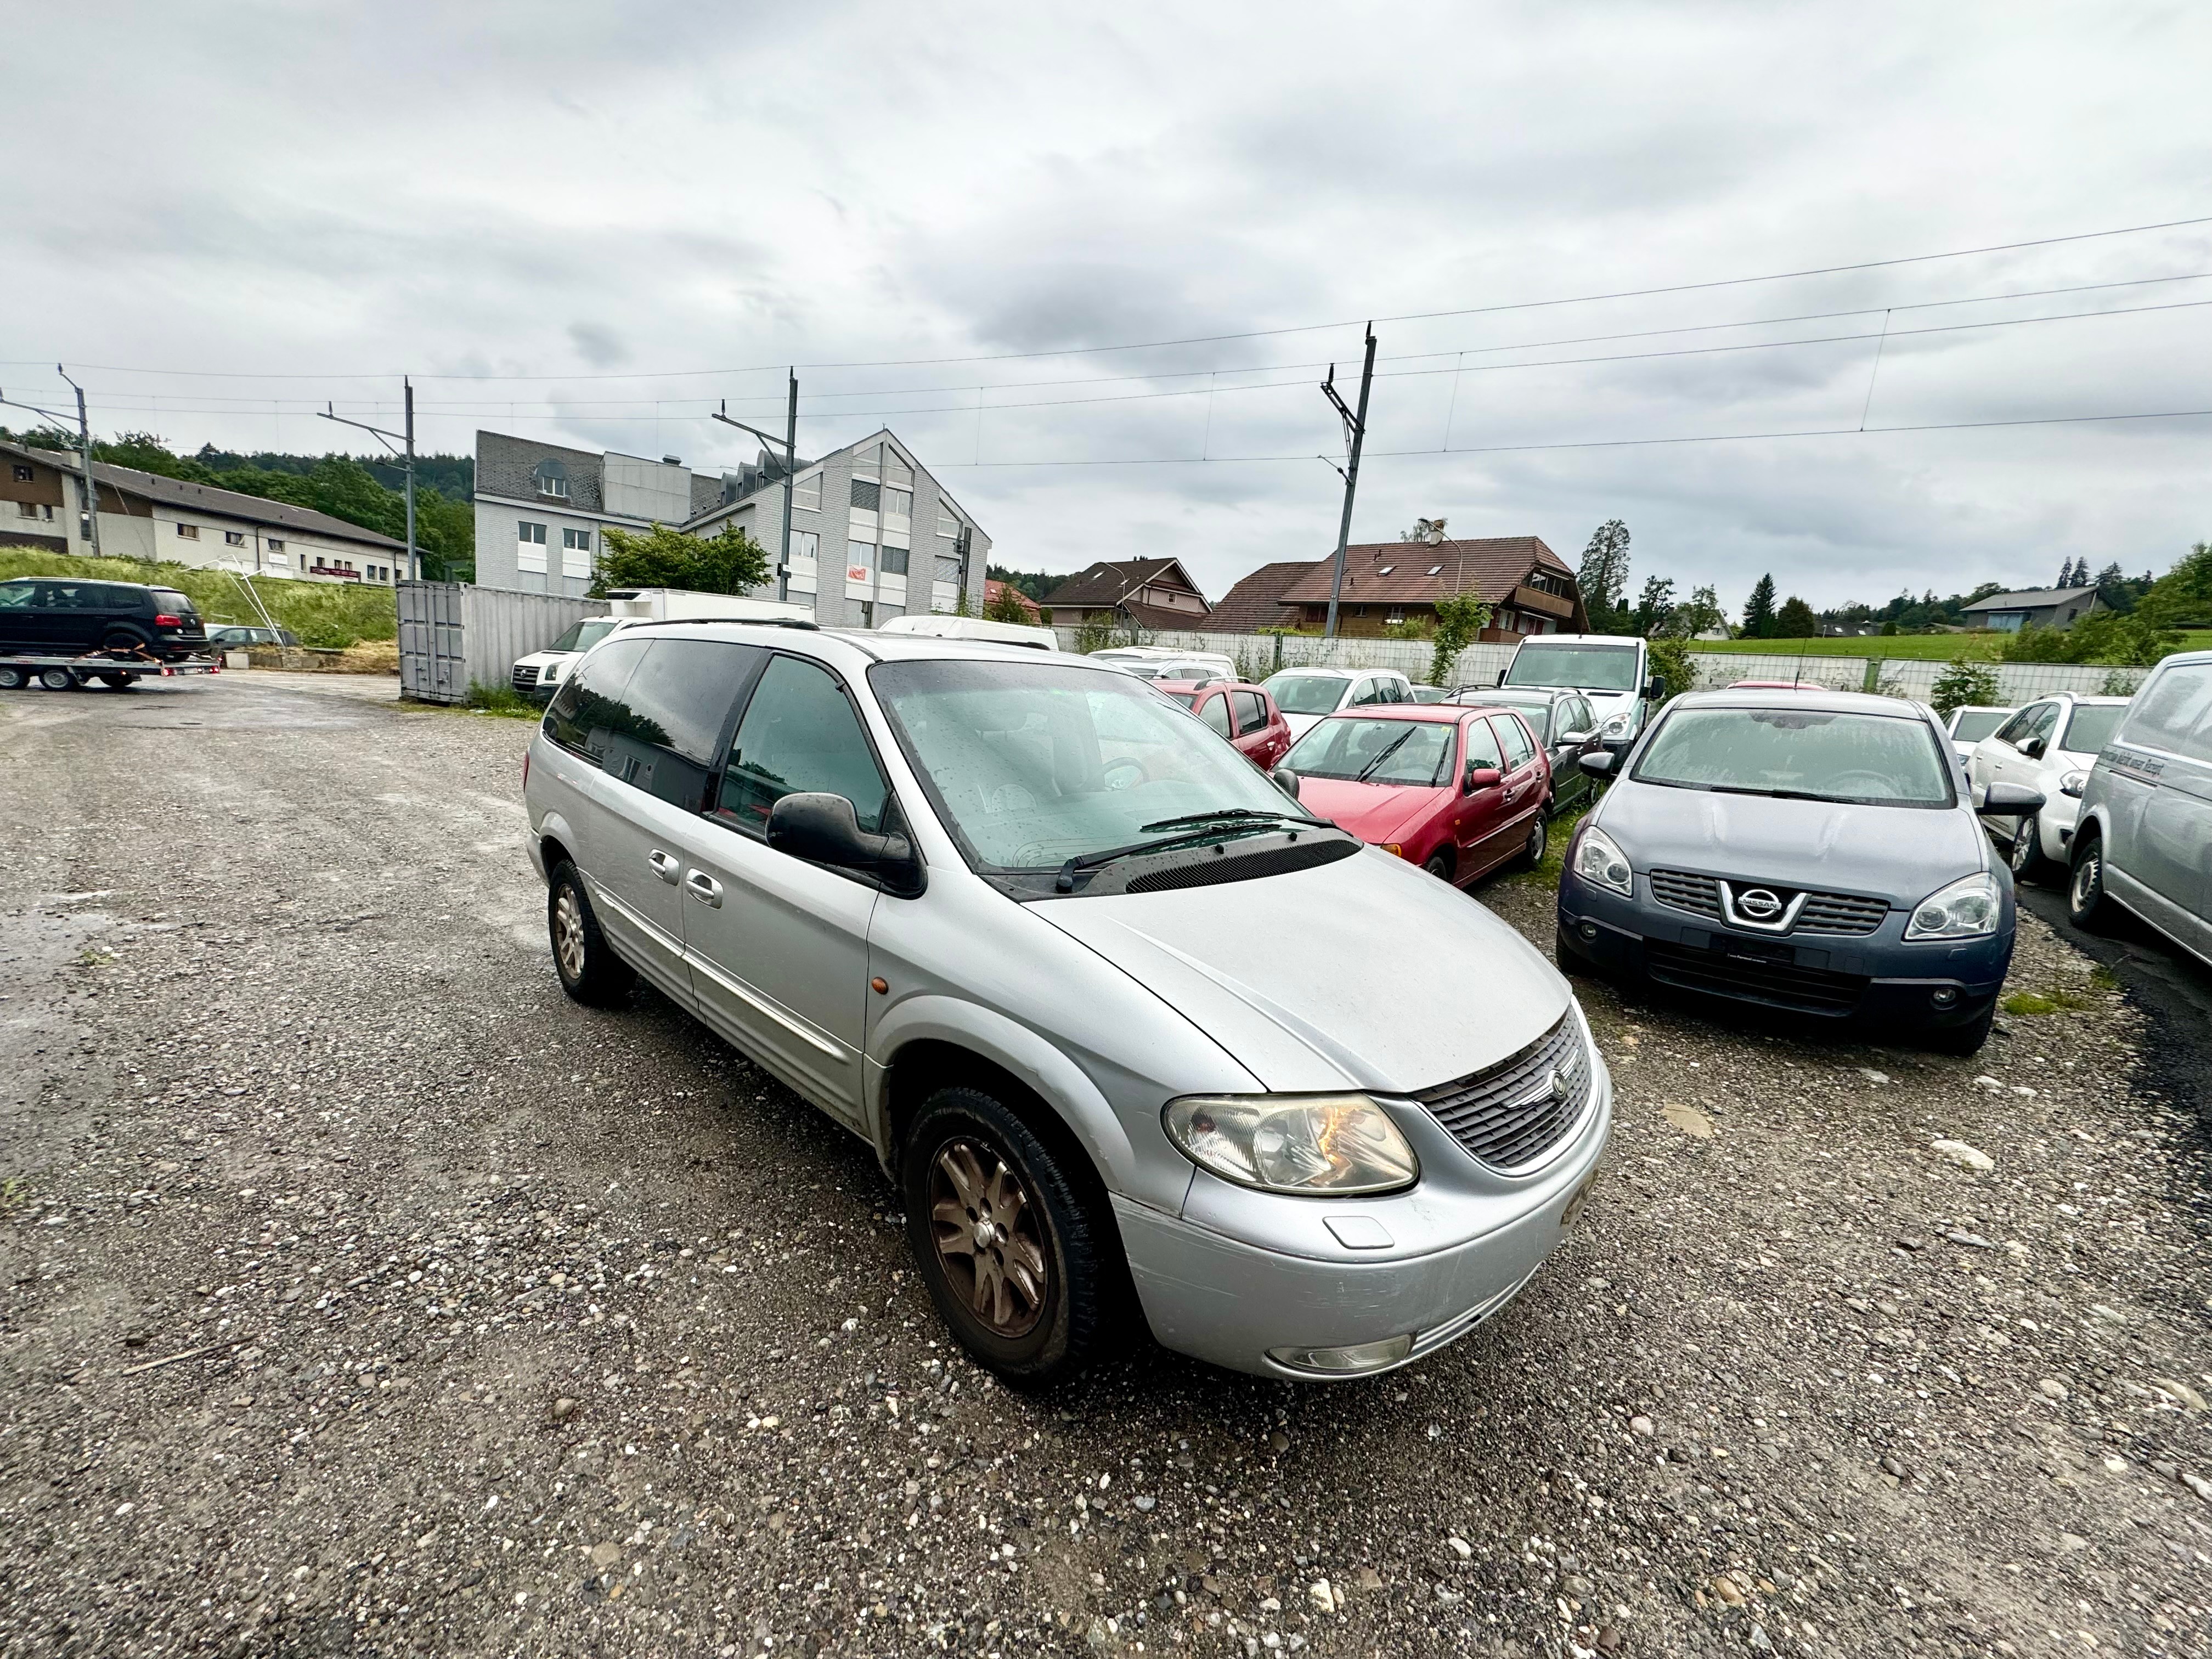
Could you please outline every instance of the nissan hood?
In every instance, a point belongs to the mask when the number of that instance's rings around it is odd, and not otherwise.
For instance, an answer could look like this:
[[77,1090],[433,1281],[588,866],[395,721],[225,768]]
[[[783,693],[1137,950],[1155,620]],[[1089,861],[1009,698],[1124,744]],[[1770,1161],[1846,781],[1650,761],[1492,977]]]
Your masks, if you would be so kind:
[[1350,1086],[1397,1095],[1425,1089],[1497,1063],[1545,1035],[1571,1003],[1568,985],[1546,957],[1479,902],[1394,857],[1370,848],[1320,868],[1178,890],[1036,902],[1031,910],[1151,988],[1209,1035],[1269,1091],[1323,1091]]

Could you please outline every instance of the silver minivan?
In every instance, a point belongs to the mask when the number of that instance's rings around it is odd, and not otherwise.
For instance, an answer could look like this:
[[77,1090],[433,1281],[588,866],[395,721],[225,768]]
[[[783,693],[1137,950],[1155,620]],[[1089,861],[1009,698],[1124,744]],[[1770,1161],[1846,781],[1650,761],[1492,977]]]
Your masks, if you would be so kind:
[[1551,1253],[1593,1182],[1611,1127],[1611,1085],[1570,988],[1545,957],[1476,902],[1301,809],[1292,792],[1140,680],[1073,657],[908,635],[692,623],[624,630],[592,650],[556,696],[532,744],[526,777],[532,855],[548,882],[550,934],[562,983],[580,1001],[617,1001],[639,975],[871,1145],[901,1193],[911,1249],[943,1319],[977,1360],[1017,1384],[1048,1384],[1148,1331],[1171,1349],[1261,1375],[1323,1380],[1376,1373],[1435,1350],[1503,1308]]
[[2207,962],[2212,960],[2212,651],[2166,657],[2142,684],[2120,725],[2081,783],[2065,786],[2082,798],[2070,854],[2069,913],[2075,924],[2094,928],[2115,901]]

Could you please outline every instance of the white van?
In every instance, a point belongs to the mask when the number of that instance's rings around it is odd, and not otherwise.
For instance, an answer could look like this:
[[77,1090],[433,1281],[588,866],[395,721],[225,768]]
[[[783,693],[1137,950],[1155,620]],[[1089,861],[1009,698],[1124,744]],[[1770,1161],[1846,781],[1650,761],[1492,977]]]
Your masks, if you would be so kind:
[[1668,693],[1663,679],[1650,675],[1647,643],[1641,636],[1553,635],[1527,636],[1517,647],[1510,666],[1498,676],[1499,686],[1571,689],[1585,696],[1597,716],[1600,741],[1618,750],[1642,731],[1652,708]]
[[665,588],[614,589],[607,597],[610,615],[575,623],[546,648],[519,659],[511,668],[511,688],[527,701],[543,703],[550,698],[580,656],[612,631],[655,622],[726,621],[765,623],[791,627],[814,628],[812,614],[805,606],[783,602]]
[[1113,647],[1087,653],[1090,661],[1114,667],[1140,678],[1203,683],[1216,679],[1232,680],[1238,678],[1236,663],[1225,654],[1158,647]]
[[950,639],[979,641],[1054,652],[1060,647],[1053,629],[1039,625],[1010,623],[981,617],[940,614],[901,616],[884,622],[877,631]]

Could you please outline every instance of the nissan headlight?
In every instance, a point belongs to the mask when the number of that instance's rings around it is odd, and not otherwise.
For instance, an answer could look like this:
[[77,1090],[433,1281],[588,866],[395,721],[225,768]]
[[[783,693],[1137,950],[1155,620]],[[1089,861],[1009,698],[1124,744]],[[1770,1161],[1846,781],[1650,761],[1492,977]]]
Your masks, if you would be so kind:
[[1633,896],[1633,872],[1626,855],[1608,835],[1595,826],[1585,826],[1580,833],[1573,852],[1573,866],[1577,874],[1591,884],[1628,896]]
[[1418,1158],[1383,1108],[1363,1094],[1323,1096],[1243,1096],[1187,1097],[1170,1102],[1164,1112],[1164,1127],[1177,1148],[1201,1167],[1234,1183],[1262,1190],[1316,1196],[1372,1194],[1407,1188],[1419,1178]]
[[1922,901],[1914,909],[1904,934],[1905,940],[1973,938],[1989,935],[1996,931],[2002,902],[1996,878],[1984,871],[1955,881]]

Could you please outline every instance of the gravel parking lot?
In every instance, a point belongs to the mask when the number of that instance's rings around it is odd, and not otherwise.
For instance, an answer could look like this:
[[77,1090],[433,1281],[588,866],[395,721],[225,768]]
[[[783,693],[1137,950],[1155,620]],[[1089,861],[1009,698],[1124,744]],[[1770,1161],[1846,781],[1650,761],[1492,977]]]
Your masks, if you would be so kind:
[[[1621,1094],[1609,1169],[1572,1239],[1508,1314],[1438,1357],[1369,1383],[1297,1389],[1213,1371],[1129,1341],[1079,1389],[1037,1400],[998,1389],[941,1340],[870,1153],[653,995],[598,1013],[562,998],[544,944],[543,896],[521,850],[520,722],[392,707],[389,684],[250,674],[0,704],[0,1654],[156,1654],[1425,1653],[2203,1654],[2212,1650],[2212,1265],[2204,1120],[2142,1056],[2148,1016],[2040,919],[2024,916],[2014,985],[2045,994],[1972,1061],[1805,1040],[1784,1029],[1583,992]],[[1480,898],[1548,945],[1549,889],[1530,877],[1493,881]]]

